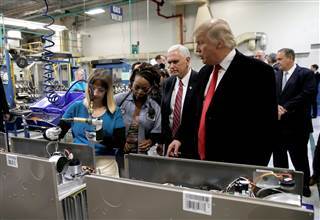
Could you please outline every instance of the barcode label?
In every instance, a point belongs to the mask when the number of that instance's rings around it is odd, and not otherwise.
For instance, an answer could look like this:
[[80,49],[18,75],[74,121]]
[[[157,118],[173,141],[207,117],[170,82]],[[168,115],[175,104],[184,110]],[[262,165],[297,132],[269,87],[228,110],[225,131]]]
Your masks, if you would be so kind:
[[198,193],[183,191],[183,210],[198,213],[208,215],[212,215],[212,196],[210,195]]
[[7,166],[18,168],[18,164],[17,157],[16,155],[11,155],[7,154],[6,157],[7,162]]

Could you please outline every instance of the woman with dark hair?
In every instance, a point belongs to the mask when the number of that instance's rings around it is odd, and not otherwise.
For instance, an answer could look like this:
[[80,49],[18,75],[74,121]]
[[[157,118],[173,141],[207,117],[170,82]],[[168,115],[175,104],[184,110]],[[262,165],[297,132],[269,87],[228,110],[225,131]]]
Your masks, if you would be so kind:
[[122,113],[126,128],[126,142],[124,148],[124,153],[128,153],[133,152],[146,154],[150,147],[159,142],[161,131],[161,116],[159,104],[149,97],[153,88],[159,84],[159,76],[156,70],[152,65],[143,63],[136,69],[134,71],[130,79],[131,87],[129,92],[122,93],[115,96],[116,102],[120,108]]
[[132,85],[135,78],[136,73],[143,69],[152,69],[154,79],[154,83],[148,95],[151,98],[155,101],[156,101],[159,106],[161,105],[161,91],[160,86],[161,76],[160,71],[158,67],[154,65],[154,66],[148,63],[144,62],[142,63],[141,63],[133,70],[129,80],[129,87],[131,88]]
[[[70,128],[72,129],[73,141],[75,143],[92,145],[93,141],[96,155],[96,169],[98,174],[100,174],[117,177],[119,176],[118,168],[114,156],[115,155],[114,148],[123,148],[125,141],[125,128],[120,109],[116,105],[113,96],[112,77],[103,69],[96,69],[92,75],[91,74],[88,80],[88,85],[86,89],[86,96],[84,100],[73,103],[66,111],[62,117],[65,120],[61,120],[58,126],[62,129],[58,139],[63,138]],[[90,124],[71,120],[76,117],[81,118],[90,118],[94,120],[100,120],[102,123],[94,126]],[[57,139],[58,137],[54,137],[55,132],[49,129],[45,133],[45,137],[50,140]],[[92,137],[91,133],[96,133],[96,137]]]
[[140,61],[138,61],[134,63],[131,65],[131,72],[132,72],[142,64]]

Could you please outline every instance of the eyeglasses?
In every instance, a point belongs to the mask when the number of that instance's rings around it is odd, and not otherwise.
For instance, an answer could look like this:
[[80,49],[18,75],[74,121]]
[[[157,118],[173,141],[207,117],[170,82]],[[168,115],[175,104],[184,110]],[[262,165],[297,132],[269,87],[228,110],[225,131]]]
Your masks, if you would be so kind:
[[138,85],[133,85],[133,90],[137,91],[135,92],[141,91],[141,92],[146,94],[146,93],[150,92],[151,88],[149,87],[141,87]]
[[106,91],[106,89],[99,87],[97,88],[92,88],[92,91],[96,91],[100,93],[105,93]]

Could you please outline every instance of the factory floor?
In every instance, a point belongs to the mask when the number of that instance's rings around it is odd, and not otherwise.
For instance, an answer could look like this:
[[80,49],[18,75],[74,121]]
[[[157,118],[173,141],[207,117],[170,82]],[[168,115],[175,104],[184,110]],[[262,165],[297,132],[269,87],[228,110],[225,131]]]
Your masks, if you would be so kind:
[[[320,132],[320,118],[318,115],[318,117],[312,120],[314,131],[310,137],[309,143],[308,145],[309,165],[310,163],[311,176],[313,171],[312,168],[312,160],[316,143]],[[303,202],[306,203],[313,204],[314,206],[315,220],[316,220],[320,219],[320,203],[319,196],[320,198],[319,187],[320,185],[318,184],[319,185],[314,185],[310,187],[312,194],[310,198],[303,197]],[[291,165],[293,168],[292,164]]]
[[[320,116],[316,117],[318,118],[312,119],[313,127],[314,130],[310,137],[308,145],[308,152],[310,171],[311,176],[313,173],[312,164],[315,146],[316,143],[320,132]],[[314,211],[314,220],[319,220],[320,218],[320,202],[319,197],[320,199],[320,193],[319,188],[320,184],[316,185],[310,186],[311,194],[312,192],[311,197],[307,198],[308,197],[303,197],[303,200],[302,198],[304,204],[309,204],[313,205]],[[289,154],[288,153],[289,161],[289,168],[294,170],[294,166],[292,164]],[[273,168],[273,160],[271,157],[271,159],[268,166]]]

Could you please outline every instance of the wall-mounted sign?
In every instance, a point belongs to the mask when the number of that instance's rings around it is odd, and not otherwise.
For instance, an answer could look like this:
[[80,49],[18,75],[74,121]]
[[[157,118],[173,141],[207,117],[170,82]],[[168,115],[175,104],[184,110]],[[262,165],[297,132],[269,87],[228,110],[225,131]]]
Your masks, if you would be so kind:
[[122,8],[114,5],[110,6],[110,9],[111,19],[117,21],[122,21],[123,16],[123,12]]

